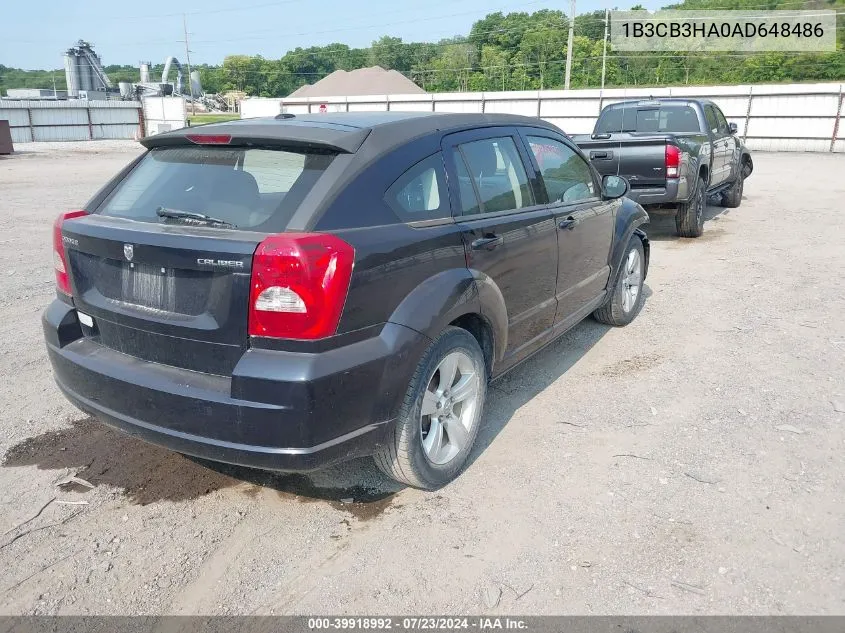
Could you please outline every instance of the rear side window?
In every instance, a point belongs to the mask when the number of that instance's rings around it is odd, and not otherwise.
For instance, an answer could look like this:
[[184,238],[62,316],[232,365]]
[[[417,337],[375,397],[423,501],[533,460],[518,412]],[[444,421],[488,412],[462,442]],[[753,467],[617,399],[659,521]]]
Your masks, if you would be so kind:
[[[532,206],[534,202],[524,165],[512,137],[501,137],[471,142],[459,145],[455,163],[465,160],[465,170],[469,175],[480,203],[480,212],[486,213],[516,210]],[[465,214],[471,209],[476,208],[471,201],[464,200],[469,190],[460,182],[461,205]],[[460,181],[461,175],[460,169],[458,175]]]
[[458,191],[461,215],[472,215],[480,213],[480,206],[475,191],[475,185],[467,170],[465,161],[460,153],[456,151],[454,156],[458,181]]
[[214,218],[239,228],[261,230],[283,230],[288,219],[331,162],[335,155],[326,153],[307,153],[277,149],[218,147],[198,147],[159,148],[151,150],[116,188],[96,212],[103,215],[149,222],[181,223],[179,219],[158,217],[158,209],[200,214]]
[[547,192],[549,202],[561,202],[566,203],[595,198],[595,186],[590,168],[584,159],[568,146],[551,138],[528,136],[529,145],[540,169]]
[[706,106],[705,111],[706,118],[711,131],[714,135],[719,133],[719,122],[714,109],[712,106]]
[[725,134],[729,134],[729,126],[723,114],[719,108],[715,107],[713,109],[715,113],[720,133]]
[[385,196],[386,201],[402,220],[408,222],[445,218],[450,216],[444,176],[444,169],[441,155],[437,153],[415,164],[394,182],[388,190]]
[[600,117],[596,125],[595,133],[600,134],[626,132],[649,133],[690,133],[699,131],[699,124],[696,112],[691,106],[683,105],[665,105],[658,107],[622,107],[606,110]]

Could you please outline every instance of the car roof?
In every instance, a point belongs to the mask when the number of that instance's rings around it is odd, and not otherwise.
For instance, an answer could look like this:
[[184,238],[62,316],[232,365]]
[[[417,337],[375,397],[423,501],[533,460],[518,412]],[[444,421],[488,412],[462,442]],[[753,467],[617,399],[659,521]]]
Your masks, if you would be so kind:
[[347,112],[295,115],[283,114],[276,117],[237,120],[184,128],[146,138],[141,142],[147,147],[184,143],[187,136],[211,134],[231,135],[235,139],[257,139],[320,146],[344,152],[356,152],[364,142],[374,151],[386,151],[413,139],[432,133],[443,133],[492,126],[533,126],[559,131],[556,127],[538,118],[506,114],[414,112],[381,111],[377,112]]

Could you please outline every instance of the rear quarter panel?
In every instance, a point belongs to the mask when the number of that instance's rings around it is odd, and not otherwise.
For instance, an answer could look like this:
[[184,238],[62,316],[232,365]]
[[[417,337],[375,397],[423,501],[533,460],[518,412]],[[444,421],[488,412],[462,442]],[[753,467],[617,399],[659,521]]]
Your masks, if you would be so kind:
[[646,261],[646,268],[644,272],[644,278],[647,271],[649,252],[648,240],[641,228],[649,222],[649,216],[641,205],[627,198],[622,198],[615,214],[614,234],[609,257],[611,272],[608,285],[609,290],[614,288],[621,268],[622,259],[629,241],[636,231],[640,231],[642,237],[645,237],[644,246]]
[[679,173],[678,200],[683,201],[688,200],[694,191],[699,173],[701,173],[701,167],[705,166],[705,173],[709,174],[712,161],[712,148],[709,137],[706,133],[698,134],[677,135],[672,137],[672,141],[681,151],[681,161]]
[[[470,299],[474,287],[468,270],[461,235],[451,217],[417,226],[403,223],[384,200],[384,193],[405,171],[421,160],[440,151],[440,133],[422,137],[382,155],[367,155],[365,143],[360,159],[366,162],[364,169],[341,190],[314,224],[315,230],[333,232],[355,248],[355,266],[338,332],[343,333],[391,321],[414,328],[428,335],[434,335],[451,306]],[[412,295],[416,298],[412,306],[407,299]]]

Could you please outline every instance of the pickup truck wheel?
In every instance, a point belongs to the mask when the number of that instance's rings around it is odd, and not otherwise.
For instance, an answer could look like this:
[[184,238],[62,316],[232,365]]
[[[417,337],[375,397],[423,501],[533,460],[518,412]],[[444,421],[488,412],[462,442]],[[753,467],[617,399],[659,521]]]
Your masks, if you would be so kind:
[[412,487],[430,490],[441,487],[455,478],[463,467],[477,437],[481,414],[486,396],[487,380],[486,366],[481,348],[475,338],[467,330],[449,326],[426,350],[411,381],[402,408],[385,444],[374,456],[377,465],[387,476]]
[[614,326],[623,326],[629,324],[641,310],[643,303],[644,248],[640,239],[635,234],[629,242],[618,273],[616,283],[607,302],[593,313],[594,318],[599,322]]
[[731,186],[721,194],[721,205],[727,208],[738,208],[741,204],[744,185],[744,174],[742,171],[740,174]]
[[676,229],[679,236],[682,237],[693,238],[701,236],[703,230],[705,202],[706,202],[706,182],[703,177],[699,177],[698,181],[698,185],[690,201],[679,205],[676,217]]

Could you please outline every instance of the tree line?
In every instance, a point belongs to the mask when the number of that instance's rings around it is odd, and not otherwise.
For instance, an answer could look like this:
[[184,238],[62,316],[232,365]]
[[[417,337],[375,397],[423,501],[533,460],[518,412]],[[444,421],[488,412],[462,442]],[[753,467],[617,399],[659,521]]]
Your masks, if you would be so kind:
[[[353,48],[341,43],[293,49],[278,59],[244,55],[227,55],[219,66],[197,65],[205,92],[220,93],[235,90],[256,96],[278,97],[288,95],[302,85],[313,83],[337,70],[349,70],[376,65],[401,72],[429,92],[558,89],[564,86],[569,19],[562,11],[542,10],[534,12],[492,13],[474,23],[467,35],[459,35],[436,42],[405,42],[399,37],[383,36],[365,48]],[[661,52],[628,54],[612,50],[608,42],[605,81],[607,87],[785,82],[828,81],[845,80],[845,0],[806,0],[805,8],[839,9],[837,51],[829,53],[764,53],[754,54]],[[601,86],[605,12],[597,11],[575,17],[571,83],[571,88],[589,88]],[[0,66],[0,91],[10,87],[52,88],[54,79],[58,89],[65,89],[64,71],[26,71]],[[794,0],[687,0],[667,8],[706,10],[746,9],[796,9]],[[104,67],[112,81],[138,81],[138,69],[130,65]],[[152,77],[160,76],[162,64],[152,68]]]

